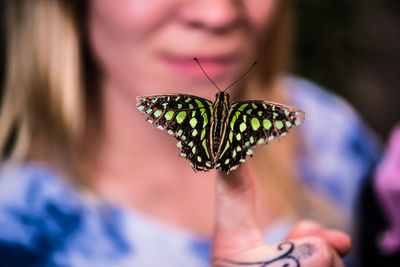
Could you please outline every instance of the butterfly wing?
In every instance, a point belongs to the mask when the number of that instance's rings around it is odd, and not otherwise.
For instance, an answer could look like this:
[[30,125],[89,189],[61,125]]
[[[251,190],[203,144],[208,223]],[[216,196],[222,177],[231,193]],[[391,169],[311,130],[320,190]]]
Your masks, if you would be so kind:
[[159,95],[141,96],[137,97],[137,107],[142,113],[146,115],[146,120],[161,130],[166,130],[168,134],[172,135],[178,140],[177,147],[181,149],[180,156],[189,160],[192,167],[195,171],[207,171],[214,168],[214,163],[210,156],[210,121],[212,114],[212,102],[206,99],[191,95],[177,94],[171,95]]
[[226,124],[226,138],[222,141],[221,152],[216,163],[216,167],[227,173],[238,168],[238,166],[246,161],[246,156],[252,155],[252,148],[259,144],[266,144],[276,138],[280,138],[286,135],[290,128],[303,122],[306,114],[302,111],[289,106],[265,101],[255,101],[241,101],[232,104]]

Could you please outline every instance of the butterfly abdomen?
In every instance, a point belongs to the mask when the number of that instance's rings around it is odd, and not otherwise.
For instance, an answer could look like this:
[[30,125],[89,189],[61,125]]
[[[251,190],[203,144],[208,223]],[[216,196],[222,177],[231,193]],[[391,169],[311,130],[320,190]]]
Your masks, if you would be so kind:
[[219,154],[221,147],[221,140],[225,139],[226,127],[226,122],[228,118],[229,109],[230,109],[229,97],[228,93],[220,92],[216,95],[216,99],[213,105],[213,114],[211,124],[210,139],[212,140],[212,144],[211,149],[212,149],[212,153],[215,159]]

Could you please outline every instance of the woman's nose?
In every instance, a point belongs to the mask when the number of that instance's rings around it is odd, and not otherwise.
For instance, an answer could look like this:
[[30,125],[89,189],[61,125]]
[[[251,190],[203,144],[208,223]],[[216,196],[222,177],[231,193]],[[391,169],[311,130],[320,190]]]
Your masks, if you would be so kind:
[[183,0],[182,5],[180,12],[181,19],[189,26],[194,27],[207,29],[213,31],[221,31],[228,30],[239,22],[242,9],[240,2],[242,0]]

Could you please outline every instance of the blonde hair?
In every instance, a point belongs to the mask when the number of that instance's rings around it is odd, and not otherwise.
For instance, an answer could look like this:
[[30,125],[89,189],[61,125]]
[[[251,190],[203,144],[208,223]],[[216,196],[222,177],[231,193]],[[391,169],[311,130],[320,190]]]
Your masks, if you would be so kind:
[[[88,111],[92,112],[93,96],[89,99],[85,99],[89,89],[87,85],[89,78],[83,55],[83,26],[85,14],[80,16],[79,9],[85,11],[80,1],[64,0],[25,0],[13,1],[9,0],[6,5],[7,23],[7,43],[4,93],[0,116],[0,148],[2,159],[21,161],[32,159],[45,161],[64,173],[78,184],[86,184],[80,173],[82,152],[80,149],[87,126]],[[261,179],[262,183],[269,180],[282,196],[288,196],[287,205],[291,211],[303,211],[305,207],[299,207],[298,203],[309,206],[324,218],[337,218],[329,213],[332,208],[329,204],[320,204],[320,198],[309,198],[309,192],[298,181],[297,172],[290,167],[295,165],[291,158],[275,145],[270,145],[266,148],[259,148],[258,159],[262,158],[264,163],[255,163],[261,173],[272,173],[268,179]],[[270,33],[264,42],[260,57],[265,60],[251,78],[255,81],[255,86],[249,87],[246,91],[247,96],[257,96],[266,92],[265,88],[272,87],[276,78],[287,70],[289,61],[290,25],[291,0],[280,1],[278,14]],[[291,150],[291,157],[299,152],[296,147]],[[296,133],[287,139],[297,139]]]
[[[6,6],[6,61],[4,93],[0,116],[0,149],[3,159],[8,158],[12,160],[24,161],[31,157],[44,159],[61,168],[68,161],[72,161],[72,154],[82,133],[85,118],[83,105],[84,99],[81,76],[82,70],[81,66],[80,35],[78,31],[77,16],[72,1],[49,0],[7,1]],[[12,142],[10,151],[6,154],[6,146]],[[14,134],[14,142],[10,140]]]

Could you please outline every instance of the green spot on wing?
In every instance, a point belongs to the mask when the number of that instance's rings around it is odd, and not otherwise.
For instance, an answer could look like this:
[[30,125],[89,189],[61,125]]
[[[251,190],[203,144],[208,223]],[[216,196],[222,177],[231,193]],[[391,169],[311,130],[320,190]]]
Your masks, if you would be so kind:
[[203,140],[205,136],[206,132],[206,130],[204,127],[201,133],[200,140]]
[[166,112],[164,116],[166,120],[171,120],[174,114],[174,111],[169,111],[167,112]]
[[225,148],[222,153],[219,157],[221,158],[227,150],[229,147],[229,142],[226,142],[226,144]]
[[234,125],[240,113],[238,112],[236,112],[236,113],[233,117],[230,123],[231,129],[233,130],[234,129]]
[[266,119],[264,119],[263,122],[263,127],[267,130],[269,130],[271,128],[272,124],[270,120]]
[[275,122],[275,124],[277,128],[278,130],[279,128],[279,130],[283,128],[284,125],[283,125],[282,121],[279,121],[279,120]]
[[210,157],[207,147],[206,143],[206,139],[204,139],[202,143],[202,145],[204,149],[204,151],[205,151],[208,158],[210,158]]
[[243,111],[248,105],[247,103],[243,104],[238,108],[239,111]]
[[203,117],[203,128],[207,125],[208,121],[208,118],[206,113],[204,111],[202,115]]
[[257,131],[259,129],[260,125],[260,123],[258,119],[256,118],[252,118],[251,121],[251,125],[254,131]]
[[162,113],[162,111],[161,110],[157,110],[154,112],[154,116],[157,117],[159,117]]
[[197,120],[194,116],[190,121],[191,122],[189,122],[192,128],[194,128],[197,124]]
[[286,109],[284,109],[284,112],[286,116],[289,116],[290,112]]
[[194,129],[192,133],[192,135],[193,137],[197,136],[198,132],[197,129]]
[[176,117],[176,119],[179,124],[182,123],[185,118],[187,113],[184,111],[182,111],[178,113]]
[[246,131],[244,130],[248,127],[246,127],[246,123],[242,122],[240,125],[239,130],[240,128],[240,132]]
[[197,104],[197,105],[199,108],[204,107],[203,103],[199,100],[197,99],[195,99],[195,101]]
[[144,106],[142,105],[137,108],[141,111],[144,109]]
[[234,165],[236,166],[232,166],[230,169],[230,171],[236,170],[238,167],[238,165]]

